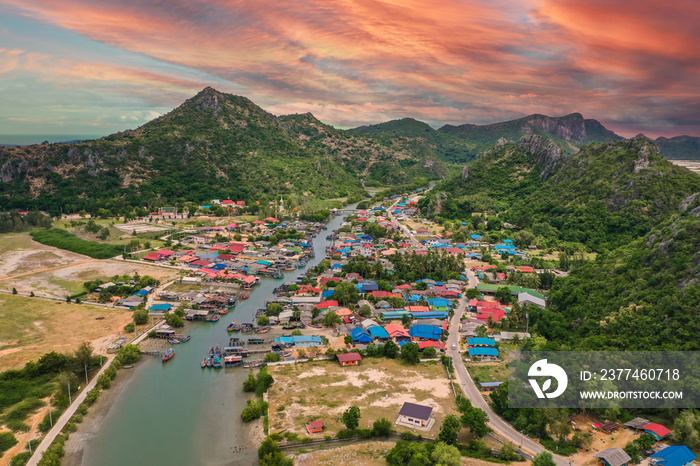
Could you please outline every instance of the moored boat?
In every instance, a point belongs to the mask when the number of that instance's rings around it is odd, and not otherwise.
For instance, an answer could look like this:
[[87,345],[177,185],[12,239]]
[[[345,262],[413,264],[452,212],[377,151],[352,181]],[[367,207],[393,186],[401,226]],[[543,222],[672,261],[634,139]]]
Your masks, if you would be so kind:
[[260,334],[266,333],[270,331],[271,328],[269,327],[265,327],[256,330],[255,333]]
[[175,354],[175,350],[173,348],[169,348],[165,354],[162,358],[162,361],[165,362],[173,358]]
[[250,295],[249,293],[244,291],[245,292],[241,292],[239,299],[247,299],[251,296]]
[[208,367],[207,366],[207,360],[205,357],[201,363],[201,367],[204,368]]
[[227,326],[227,331],[231,332],[235,331],[239,331],[241,328],[241,326],[234,320],[232,323]]

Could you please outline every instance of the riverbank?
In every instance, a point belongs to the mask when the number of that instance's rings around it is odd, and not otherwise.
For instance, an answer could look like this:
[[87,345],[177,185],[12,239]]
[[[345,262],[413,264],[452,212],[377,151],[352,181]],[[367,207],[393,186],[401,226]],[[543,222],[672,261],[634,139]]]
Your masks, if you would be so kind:
[[65,445],[66,454],[62,460],[62,466],[81,466],[86,442],[89,438],[95,435],[118,397],[132,381],[134,375],[147,361],[148,356],[142,356],[140,361],[131,369],[120,369],[116,378],[112,383],[110,389],[102,390],[97,400],[90,408],[87,414],[83,418],[82,423],[78,424],[78,430],[71,434]]

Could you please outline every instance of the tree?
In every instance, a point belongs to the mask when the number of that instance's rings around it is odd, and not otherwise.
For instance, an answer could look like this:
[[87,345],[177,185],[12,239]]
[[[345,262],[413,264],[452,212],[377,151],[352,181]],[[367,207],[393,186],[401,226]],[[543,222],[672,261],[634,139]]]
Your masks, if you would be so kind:
[[404,314],[402,317],[402,324],[405,326],[410,325],[411,321],[411,317],[407,314]]
[[397,357],[399,349],[397,345],[393,341],[389,340],[390,341],[385,342],[383,346],[384,355],[385,357],[393,359]]
[[440,466],[459,466],[462,464],[461,459],[461,453],[457,447],[442,442],[438,442],[432,452],[430,457],[434,464]]
[[183,327],[184,327],[184,320],[176,314],[172,313],[170,313],[165,316],[166,323],[172,327],[178,328]]
[[83,342],[78,348],[75,352],[75,359],[77,367],[76,372],[82,372],[85,367],[89,367],[90,363],[90,360],[94,350],[92,346],[89,342]]
[[359,407],[353,405],[347,409],[342,415],[341,420],[348,430],[352,430],[356,429],[359,425],[359,421],[361,416]]
[[433,359],[437,356],[437,352],[435,348],[435,347],[430,346],[430,347],[425,348],[422,353],[423,357],[427,359]]
[[297,349],[297,354],[299,358],[305,358],[306,356],[306,350],[302,348],[301,347],[298,351]]
[[533,460],[533,466],[556,466],[551,453],[547,451],[543,451],[535,456]]
[[105,240],[110,236],[110,232],[109,228],[105,227],[104,227],[100,229],[98,235],[96,236],[100,239]]
[[349,282],[344,282],[339,284],[334,288],[334,292],[333,297],[340,303],[345,306],[359,302],[359,292],[353,283]]
[[244,392],[254,392],[256,388],[257,382],[255,375],[251,372],[248,377],[244,382],[243,384],[243,388]]
[[417,344],[413,343],[407,343],[401,347],[401,358],[410,364],[417,364],[420,360],[420,350]]
[[132,322],[131,322],[124,327],[124,330],[129,333],[133,333],[135,330],[135,324]]
[[469,428],[471,433],[476,437],[480,438],[487,434],[490,430],[487,424],[489,418],[486,412],[479,408],[473,407],[468,399],[464,398],[460,398],[460,409],[463,413],[460,419],[462,426]]
[[270,324],[270,320],[268,316],[263,315],[258,318],[257,323],[260,326],[266,326]]
[[12,289],[12,294],[18,294],[17,290],[14,286]]
[[367,355],[367,357],[376,357],[381,355],[380,349],[373,343],[369,343],[371,344],[368,344],[366,349]]
[[261,466],[293,466],[293,460],[285,457],[278,444],[272,439],[268,437],[261,445],[258,450],[258,455]]
[[500,287],[496,290],[495,297],[497,301],[503,304],[510,304],[512,300],[512,296],[511,293],[510,288],[503,286],[504,287]]
[[479,297],[480,297],[481,293],[478,289],[474,288],[471,288],[467,289],[465,294],[468,299],[475,299]]
[[449,445],[454,445],[457,443],[457,439],[459,432],[461,429],[461,423],[459,418],[455,415],[449,415],[445,417],[445,418],[441,427],[440,432],[438,436],[438,440],[445,443]]
[[349,335],[345,335],[344,338],[344,342],[347,346],[348,345],[352,343],[352,337]]
[[329,310],[324,317],[322,321],[323,326],[330,327],[334,327],[338,325],[342,322],[341,318],[337,315],[335,311]]
[[519,248],[526,248],[530,246],[535,240],[535,235],[527,230],[522,230],[514,233],[513,237],[516,244]]
[[278,316],[284,309],[282,305],[275,303],[270,303],[267,307],[267,315],[270,316]]
[[372,434],[378,437],[387,437],[391,434],[392,426],[392,422],[386,418],[379,418],[373,423],[373,427]]
[[281,358],[279,354],[274,352],[270,352],[265,355],[264,362],[278,362]]
[[359,310],[359,315],[363,316],[361,317],[369,318],[372,314],[370,306],[366,305],[363,305]]
[[680,444],[684,444],[694,451],[700,448],[700,411],[692,409],[690,410],[683,411],[675,418],[672,434],[673,440]]
[[147,323],[148,321],[148,313],[149,312],[144,309],[136,309],[133,314],[134,319],[134,323],[137,325],[142,325]]

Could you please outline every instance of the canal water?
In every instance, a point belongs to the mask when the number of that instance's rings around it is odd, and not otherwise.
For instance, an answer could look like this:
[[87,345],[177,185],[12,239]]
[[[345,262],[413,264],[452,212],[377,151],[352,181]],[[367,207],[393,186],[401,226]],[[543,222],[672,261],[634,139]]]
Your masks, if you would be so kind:
[[[241,422],[240,415],[249,396],[242,391],[242,384],[249,371],[242,368],[219,370],[201,368],[200,364],[204,356],[213,345],[228,346],[227,326],[230,321],[253,322],[255,311],[265,306],[265,300],[272,298],[273,290],[283,282],[296,280],[305,270],[285,273],[284,281],[262,277],[260,285],[254,288],[248,300],[239,301],[234,311],[229,313],[217,323],[201,322],[192,323],[188,330],[192,337],[190,342],[176,346],[176,357],[164,364],[157,357],[143,356],[131,379],[114,401],[97,434],[86,441],[82,464],[87,466],[160,465],[246,465],[257,464],[257,446],[250,441],[251,426]],[[326,230],[322,230],[314,240],[315,259],[309,262],[309,267],[313,267],[323,259],[329,243],[326,236],[340,227],[343,215],[331,219]]]

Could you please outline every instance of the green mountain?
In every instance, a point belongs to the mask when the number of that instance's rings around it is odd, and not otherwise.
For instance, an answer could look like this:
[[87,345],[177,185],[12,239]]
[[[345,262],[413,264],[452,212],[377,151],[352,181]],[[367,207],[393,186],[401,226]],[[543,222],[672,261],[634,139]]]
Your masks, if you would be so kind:
[[322,154],[327,158],[333,159],[342,166],[345,171],[360,179],[365,186],[392,185],[411,184],[416,177],[425,177],[429,179],[443,178],[447,173],[439,154],[432,151],[421,141],[408,141],[404,144],[383,144],[375,139],[367,137],[360,133],[338,130],[321,122],[309,113],[279,117],[279,124],[297,139],[298,143],[307,149]]
[[51,144],[0,148],[0,202],[5,208],[36,209],[73,212],[83,209],[90,211],[103,207],[117,211],[125,206],[153,206],[187,201],[206,202],[213,198],[247,200],[267,199],[280,194],[293,193],[324,198],[340,197],[362,192],[361,178],[379,184],[403,184],[418,176],[435,179],[446,173],[439,159],[430,154],[384,147],[372,140],[352,136],[323,124],[310,115],[277,117],[265,111],[246,98],[222,93],[208,87],[171,112],[136,129],[122,132],[101,139],[70,144]]
[[442,160],[449,163],[464,163],[473,159],[480,150],[480,146],[473,142],[445,133],[436,130],[427,124],[411,118],[398,119],[379,124],[359,127],[346,131],[352,135],[374,139],[386,147],[401,150],[422,153]]
[[537,114],[514,120],[484,125],[465,124],[460,126],[446,125],[440,128],[439,132],[469,141],[475,145],[479,151],[494,145],[500,138],[515,141],[526,135],[534,134],[550,137],[559,143],[566,152],[576,152],[581,145],[593,142],[609,142],[624,139],[613,132],[607,129],[597,120],[585,119],[578,112],[561,117],[550,117],[545,115]]
[[484,212],[539,235],[561,241],[582,243],[597,252],[619,247],[649,232],[655,224],[666,219],[688,195],[700,190],[700,176],[684,168],[675,166],[662,157],[653,142],[645,138],[582,146],[577,154],[568,154],[552,140],[541,136],[524,136],[516,143],[500,142],[464,168],[462,175],[440,182],[420,204],[429,215],[450,219],[467,219],[473,213]]
[[536,330],[548,339],[557,342],[560,348],[575,350],[655,350],[700,351],[700,285],[697,280],[700,274],[700,193],[696,193],[682,202],[677,214],[655,227],[652,232],[608,254],[602,255],[573,272],[568,278],[555,280],[553,289],[549,294],[549,304],[546,310],[530,313]]
[[660,137],[654,140],[662,155],[668,159],[675,160],[700,160],[700,137],[684,136],[678,136],[670,138]]

